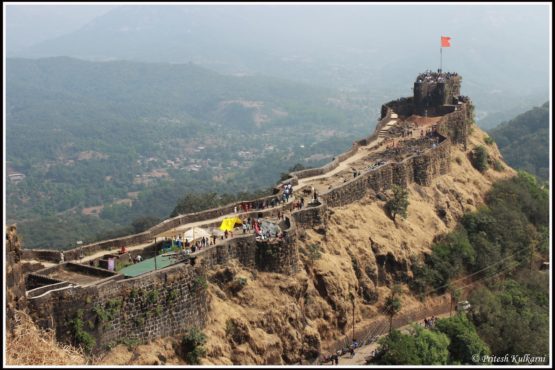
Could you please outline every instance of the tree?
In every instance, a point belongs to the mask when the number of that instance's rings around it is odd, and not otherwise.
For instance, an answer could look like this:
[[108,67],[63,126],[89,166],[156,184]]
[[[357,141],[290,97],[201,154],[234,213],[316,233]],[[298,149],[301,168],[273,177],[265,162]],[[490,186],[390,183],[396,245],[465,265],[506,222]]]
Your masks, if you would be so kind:
[[435,330],[439,331],[447,335],[450,339],[449,350],[450,363],[473,364],[479,364],[475,359],[477,355],[479,359],[484,355],[489,355],[490,351],[487,345],[478,335],[474,326],[464,313],[453,317],[438,320],[435,326]]
[[451,281],[449,284],[448,282],[448,290],[450,294],[450,317],[452,314],[453,306],[454,302],[456,304],[460,298],[460,293],[459,289],[452,285]]
[[471,162],[472,164],[478,171],[483,172],[487,169],[488,165],[488,154],[484,146],[481,145],[477,147],[472,151]]
[[395,184],[392,189],[393,191],[393,197],[386,202],[385,207],[390,217],[395,221],[396,219],[396,215],[398,214],[405,218],[407,217],[407,209],[409,204],[408,197],[408,191],[404,188]]
[[182,354],[185,359],[189,364],[194,365],[200,364],[200,358],[205,355],[206,351],[203,345],[206,341],[206,337],[204,333],[197,328],[193,327],[183,337],[181,342],[181,346]]
[[401,307],[401,302],[400,300],[394,292],[392,292],[392,294],[386,298],[383,309],[385,313],[389,316],[390,325],[389,330],[390,334],[392,331],[392,325],[393,317],[400,311]]
[[450,342],[448,337],[442,333],[425,329],[418,325],[413,325],[410,334],[403,334],[399,331],[395,330],[385,337],[381,338],[379,342],[378,354],[375,358],[376,363],[382,365],[443,365],[448,363],[449,355],[448,347]]

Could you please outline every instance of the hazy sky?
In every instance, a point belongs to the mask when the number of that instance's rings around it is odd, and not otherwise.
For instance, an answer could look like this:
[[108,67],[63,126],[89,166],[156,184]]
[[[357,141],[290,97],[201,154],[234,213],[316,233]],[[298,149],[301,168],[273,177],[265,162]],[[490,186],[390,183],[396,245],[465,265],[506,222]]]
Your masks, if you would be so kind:
[[[303,23],[305,36],[319,32],[323,27],[330,30],[337,30],[339,34],[351,33],[355,39],[361,36],[354,33],[373,30],[372,24],[387,27],[384,31],[392,35],[398,35],[399,31],[417,33],[432,29],[436,32],[442,29],[447,32],[452,28],[459,28],[468,19],[448,16],[459,11],[464,13],[473,12],[483,15],[490,26],[500,29],[506,28],[509,32],[511,26],[508,22],[529,20],[531,27],[544,26],[547,19],[546,6],[520,5],[501,5],[485,6],[477,4],[473,5],[421,5],[397,4],[389,5],[357,4],[349,6],[340,4],[332,5],[327,4],[315,5],[270,5],[248,6],[248,8],[266,10],[275,13],[275,17],[283,19],[285,28],[290,24],[296,27]],[[101,5],[97,3],[93,5],[56,5],[48,4],[40,5],[6,4],[6,21],[7,39],[12,52],[42,41],[75,31],[97,17],[119,6],[108,3]],[[227,5],[208,5],[213,9],[228,7]],[[247,8],[241,5],[235,5],[236,8]],[[186,3],[182,7],[192,6]],[[134,6],[124,3],[127,7]]]
[[14,52],[38,42],[53,38],[78,29],[96,17],[106,13],[111,10],[117,7],[117,5],[65,5],[49,4],[39,5],[17,4],[8,4],[5,8],[6,26],[8,47]]
[[548,92],[551,36],[550,3],[542,3],[402,4],[342,3],[265,5],[225,4],[193,5],[189,3],[165,5],[151,4],[42,5],[5,5],[7,56],[36,57],[68,56],[93,60],[113,60],[122,59],[143,62],[195,63],[221,73],[236,74],[264,74],[314,84],[345,88],[366,89],[376,94],[410,94],[410,80],[424,69],[439,68],[439,41],[441,35],[452,36],[452,47],[443,52],[443,66],[445,70],[456,71],[464,75],[463,94],[472,94],[482,105],[501,110],[521,102],[523,96],[536,96],[531,101],[543,102]]

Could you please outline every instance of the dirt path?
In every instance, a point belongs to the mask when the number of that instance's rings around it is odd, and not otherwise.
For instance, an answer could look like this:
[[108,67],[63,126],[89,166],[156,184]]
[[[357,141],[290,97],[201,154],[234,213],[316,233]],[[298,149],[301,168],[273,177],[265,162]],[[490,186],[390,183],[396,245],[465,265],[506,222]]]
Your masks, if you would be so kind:
[[[333,170],[325,174],[300,179],[297,188],[301,188],[304,186],[309,185],[315,181],[325,178],[331,177],[342,171],[349,169],[350,165],[355,162],[365,157],[368,153],[370,151],[380,144],[383,140],[383,138],[376,138],[369,145],[362,147],[351,157],[342,162]],[[397,114],[394,118],[392,114],[392,119],[384,126],[383,130],[388,130],[397,120]]]
[[[340,357],[339,362],[340,365],[366,365],[366,358],[371,355],[373,351],[379,347],[377,340],[371,343],[358,348],[355,352],[353,359],[348,354],[342,357]],[[422,324],[422,321],[426,318],[431,316],[429,315],[422,315],[422,317],[416,320],[397,329],[404,333],[408,333],[411,325],[415,323]],[[450,312],[446,312],[435,316],[438,318],[444,318],[450,316]],[[378,338],[380,338],[387,335],[388,327],[387,325],[381,329],[385,331],[385,333],[379,335]]]

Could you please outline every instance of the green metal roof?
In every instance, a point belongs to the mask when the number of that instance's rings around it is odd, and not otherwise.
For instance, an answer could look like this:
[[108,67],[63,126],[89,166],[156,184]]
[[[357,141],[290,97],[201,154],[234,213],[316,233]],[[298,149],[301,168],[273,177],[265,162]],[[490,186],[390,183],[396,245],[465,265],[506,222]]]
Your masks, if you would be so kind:
[[[119,272],[127,277],[135,277],[151,271],[155,271],[155,258],[151,258],[128,266],[120,270]],[[159,269],[164,268],[177,263],[175,256],[169,255],[160,255],[156,257],[156,268]]]

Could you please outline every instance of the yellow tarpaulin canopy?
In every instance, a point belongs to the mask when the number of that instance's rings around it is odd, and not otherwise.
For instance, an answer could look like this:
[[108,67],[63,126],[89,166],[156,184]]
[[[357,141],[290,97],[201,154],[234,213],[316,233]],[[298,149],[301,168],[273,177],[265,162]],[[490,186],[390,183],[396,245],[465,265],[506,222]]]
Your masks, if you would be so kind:
[[219,228],[223,231],[232,231],[235,227],[237,224],[242,225],[242,220],[238,217],[235,217],[231,218],[227,218],[223,220]]

